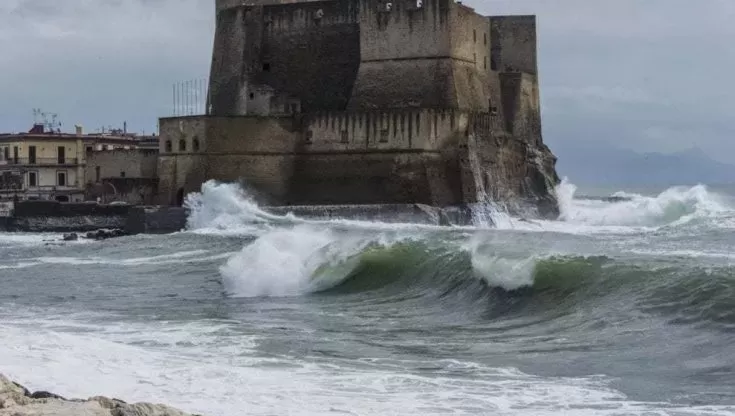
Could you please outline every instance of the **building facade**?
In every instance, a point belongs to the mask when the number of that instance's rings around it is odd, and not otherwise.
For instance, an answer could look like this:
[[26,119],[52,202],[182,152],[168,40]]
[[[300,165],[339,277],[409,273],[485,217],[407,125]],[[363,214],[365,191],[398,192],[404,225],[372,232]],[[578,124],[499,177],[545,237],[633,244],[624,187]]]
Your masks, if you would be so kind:
[[137,143],[133,138],[120,136],[102,135],[84,135],[79,127],[75,134],[53,133],[44,132],[42,125],[37,125],[28,133],[0,135],[0,200],[54,200],[64,202],[80,202],[84,200],[86,185],[85,180],[87,159],[92,153],[107,150],[137,148]]
[[101,202],[106,203],[117,201],[135,205],[153,204],[158,182],[157,175],[158,148],[139,147],[131,149],[119,149],[96,151],[87,154],[85,173],[86,199],[95,200],[99,198]]
[[321,204],[421,203],[442,206],[470,203],[488,199],[535,207],[546,216],[558,211],[553,189],[558,182],[554,156],[542,141],[535,16],[484,16],[454,0],[217,0],[217,19],[206,116],[164,118],[160,120],[159,195],[161,203],[180,203],[184,194],[198,190],[204,180],[240,181],[265,202],[284,205]]

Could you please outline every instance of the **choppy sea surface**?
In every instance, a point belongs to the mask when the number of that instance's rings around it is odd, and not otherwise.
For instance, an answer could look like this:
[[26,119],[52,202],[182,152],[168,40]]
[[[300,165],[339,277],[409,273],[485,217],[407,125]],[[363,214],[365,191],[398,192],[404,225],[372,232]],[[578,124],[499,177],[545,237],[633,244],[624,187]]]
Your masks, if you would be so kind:
[[318,221],[268,215],[234,185],[208,183],[187,201],[192,210],[187,230],[173,235],[128,237],[100,242],[59,242],[59,235],[0,234],[0,371],[35,390],[45,389],[70,397],[106,395],[130,401],[160,402],[208,415],[735,415],[735,198],[704,186],[676,187],[649,195],[619,192],[610,200],[575,197],[575,186],[565,182],[558,189],[563,215],[559,221],[521,220],[489,211],[495,225],[453,228],[340,220]]

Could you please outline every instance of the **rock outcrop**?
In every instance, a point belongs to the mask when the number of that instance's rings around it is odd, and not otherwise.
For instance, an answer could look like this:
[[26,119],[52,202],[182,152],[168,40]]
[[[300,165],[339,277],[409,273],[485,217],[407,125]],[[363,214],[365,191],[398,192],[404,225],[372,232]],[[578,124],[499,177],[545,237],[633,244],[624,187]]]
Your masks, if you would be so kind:
[[194,416],[164,405],[144,403],[129,404],[117,399],[113,399],[105,397],[93,397],[85,400],[67,399],[55,394],[41,391],[33,393],[21,385],[11,381],[4,376],[0,374],[0,416]]

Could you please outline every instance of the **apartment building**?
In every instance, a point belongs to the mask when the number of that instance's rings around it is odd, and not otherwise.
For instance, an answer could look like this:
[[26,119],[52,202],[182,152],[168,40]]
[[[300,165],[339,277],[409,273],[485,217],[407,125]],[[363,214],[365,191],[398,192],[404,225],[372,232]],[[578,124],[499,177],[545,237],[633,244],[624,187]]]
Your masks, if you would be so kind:
[[0,134],[0,200],[55,200],[63,202],[79,202],[85,199],[85,171],[88,154],[99,151],[136,148],[137,142],[134,137],[115,135],[96,134],[84,135],[80,126],[76,128],[76,134],[69,134],[44,131],[44,126],[36,124],[28,133]]

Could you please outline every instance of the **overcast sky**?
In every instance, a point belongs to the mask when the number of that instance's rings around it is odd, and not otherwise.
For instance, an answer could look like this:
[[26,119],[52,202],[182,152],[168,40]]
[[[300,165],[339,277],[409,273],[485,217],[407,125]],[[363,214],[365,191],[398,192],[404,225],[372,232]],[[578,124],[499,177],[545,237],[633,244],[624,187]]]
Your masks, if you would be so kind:
[[[464,0],[484,14],[538,14],[540,62],[545,141],[553,148],[577,142],[600,142],[643,151],[674,151],[698,146],[714,158],[735,164],[734,92],[735,54],[735,0]],[[126,120],[130,131],[155,132],[158,117],[172,115],[172,82],[208,77],[214,20],[214,0],[0,0],[0,131],[26,131],[33,122],[32,108],[58,113],[65,130],[71,131],[75,123],[83,124],[88,132],[106,126],[121,127]]]

